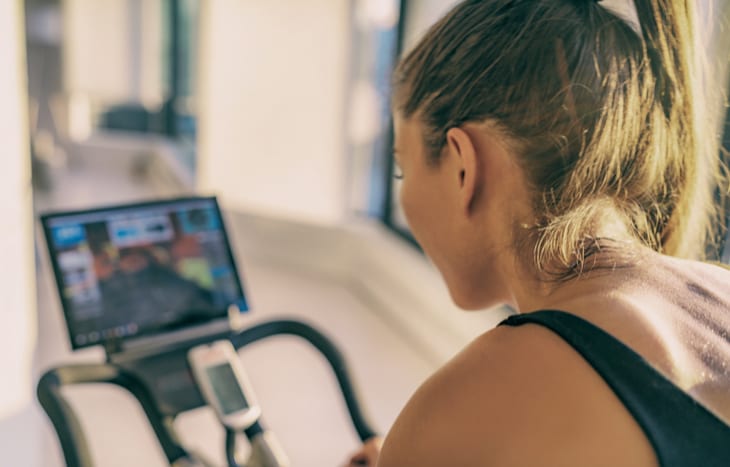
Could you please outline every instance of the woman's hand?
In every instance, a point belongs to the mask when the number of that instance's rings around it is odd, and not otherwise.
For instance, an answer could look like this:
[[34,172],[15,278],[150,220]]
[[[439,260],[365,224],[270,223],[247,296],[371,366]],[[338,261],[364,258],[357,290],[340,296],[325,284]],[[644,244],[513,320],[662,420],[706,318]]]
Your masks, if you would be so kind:
[[375,436],[375,437],[368,439],[356,453],[352,455],[347,466],[348,467],[366,466],[375,467],[377,464],[378,459],[383,442],[382,437]]

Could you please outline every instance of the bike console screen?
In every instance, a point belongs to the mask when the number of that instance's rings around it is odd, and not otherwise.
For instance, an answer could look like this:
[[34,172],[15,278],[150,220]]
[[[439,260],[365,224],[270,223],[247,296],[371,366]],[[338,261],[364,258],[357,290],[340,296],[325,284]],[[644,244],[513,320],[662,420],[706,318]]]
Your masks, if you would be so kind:
[[237,305],[242,312],[248,309],[219,209],[215,198],[188,198],[113,207],[86,211],[46,214],[42,219],[72,345],[76,349],[116,339],[158,334],[226,317],[229,305]]

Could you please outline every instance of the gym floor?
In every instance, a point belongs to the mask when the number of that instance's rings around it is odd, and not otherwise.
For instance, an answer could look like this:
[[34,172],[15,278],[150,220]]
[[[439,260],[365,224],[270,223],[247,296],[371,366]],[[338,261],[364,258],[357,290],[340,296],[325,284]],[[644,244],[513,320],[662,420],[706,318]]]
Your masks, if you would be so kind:
[[[249,320],[254,321],[282,316],[300,318],[314,325],[334,340],[348,360],[376,429],[386,431],[409,396],[437,365],[399,335],[396,329],[364,299],[341,285],[293,268],[237,258],[244,272],[244,284],[254,306]],[[267,342],[260,342],[240,352],[260,400],[266,424],[274,431],[295,466],[340,466],[359,444],[328,366],[316,352],[295,338],[279,337]],[[131,396],[116,387],[87,385],[68,389],[65,393],[80,416],[96,465],[106,467],[138,465],[151,467],[168,465],[139,406]],[[121,202],[176,194],[155,187],[116,164],[76,162],[69,167],[52,169],[52,187],[47,191],[37,191],[34,200],[36,212]],[[101,362],[105,356],[99,347],[71,353],[52,274],[44,254],[39,254],[37,277],[39,323],[34,372],[36,377],[51,366],[74,362]],[[184,445],[203,454],[220,466],[225,464],[223,433],[210,410],[203,408],[181,415],[176,422]],[[40,429],[40,445],[32,446],[42,467],[63,466],[61,450],[52,428],[40,407],[36,405],[31,413],[23,414],[19,423]],[[30,446],[19,446],[11,458],[24,459],[22,451]],[[45,248],[42,237],[38,236],[37,249]],[[11,465],[29,465],[22,461]]]

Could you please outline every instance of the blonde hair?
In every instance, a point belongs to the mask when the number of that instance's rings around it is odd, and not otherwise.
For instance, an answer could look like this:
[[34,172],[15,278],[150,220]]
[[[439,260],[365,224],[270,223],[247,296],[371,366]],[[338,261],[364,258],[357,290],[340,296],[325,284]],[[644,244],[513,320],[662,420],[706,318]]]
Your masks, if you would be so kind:
[[533,194],[532,207],[538,223],[514,241],[517,246],[527,237],[532,238],[534,264],[540,272],[550,268],[560,277],[568,277],[583,269],[586,257],[601,247],[591,228],[610,205],[637,241],[660,252],[681,257],[704,258],[707,244],[716,241],[719,210],[714,206],[719,168],[716,138],[701,136],[697,116],[696,56],[693,9],[690,0],[639,0],[635,1],[640,30],[592,0],[468,0],[461,3],[430,29],[418,45],[401,61],[394,75],[394,108],[408,118],[417,115],[425,127],[424,139],[432,163],[438,163],[448,129],[470,121],[494,120],[517,147],[518,159]]

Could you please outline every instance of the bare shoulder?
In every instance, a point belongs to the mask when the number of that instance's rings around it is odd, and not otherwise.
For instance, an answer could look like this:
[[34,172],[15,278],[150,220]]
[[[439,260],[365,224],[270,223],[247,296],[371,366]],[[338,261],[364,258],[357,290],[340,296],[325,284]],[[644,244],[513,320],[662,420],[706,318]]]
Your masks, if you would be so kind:
[[637,424],[604,382],[572,348],[548,330],[534,325],[516,327],[499,327],[478,338],[424,383],[409,401],[386,438],[378,466],[385,467],[464,465],[494,466],[527,465],[560,466],[656,466],[656,460],[650,445]]

